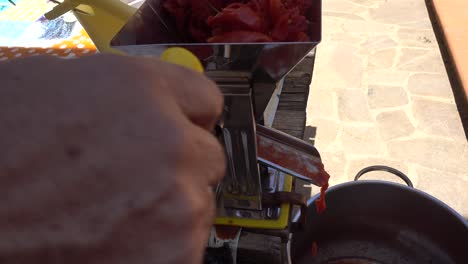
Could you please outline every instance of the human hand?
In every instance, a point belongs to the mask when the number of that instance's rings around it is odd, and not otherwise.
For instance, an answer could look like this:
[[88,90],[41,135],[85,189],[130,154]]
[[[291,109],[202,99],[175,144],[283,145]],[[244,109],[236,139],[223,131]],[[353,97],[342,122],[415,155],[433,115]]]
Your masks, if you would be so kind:
[[100,55],[74,60],[64,60],[47,57],[37,57],[0,64],[0,232],[0,263],[9,263],[62,263],[200,263],[214,215],[214,197],[210,186],[219,181],[225,170],[224,153],[216,138],[210,133],[222,109],[222,96],[213,82],[192,71],[151,59]]

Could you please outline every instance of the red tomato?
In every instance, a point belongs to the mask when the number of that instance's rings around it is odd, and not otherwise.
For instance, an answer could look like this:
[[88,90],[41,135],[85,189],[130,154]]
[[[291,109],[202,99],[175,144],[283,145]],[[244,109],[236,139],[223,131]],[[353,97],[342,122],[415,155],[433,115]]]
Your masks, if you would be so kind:
[[238,3],[234,3],[229,5],[220,12],[213,17],[209,17],[207,21],[209,26],[213,28],[221,28],[225,32],[237,30],[247,30],[259,32],[262,32],[264,28],[264,25],[262,20],[258,13],[248,6],[244,4]]
[[282,2],[279,0],[270,0],[270,14],[274,21],[275,21],[280,18],[281,14],[286,11],[286,9]]

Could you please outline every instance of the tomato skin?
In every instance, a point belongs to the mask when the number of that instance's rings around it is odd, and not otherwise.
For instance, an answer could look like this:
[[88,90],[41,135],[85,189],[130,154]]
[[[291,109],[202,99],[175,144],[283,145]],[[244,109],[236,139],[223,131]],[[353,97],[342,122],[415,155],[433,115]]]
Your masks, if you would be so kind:
[[264,31],[264,24],[259,14],[246,4],[237,3],[233,3],[224,8],[221,12],[214,16],[208,18],[207,21],[208,25],[213,28],[221,28],[223,32],[226,32],[240,30],[247,30],[251,31],[260,32]]

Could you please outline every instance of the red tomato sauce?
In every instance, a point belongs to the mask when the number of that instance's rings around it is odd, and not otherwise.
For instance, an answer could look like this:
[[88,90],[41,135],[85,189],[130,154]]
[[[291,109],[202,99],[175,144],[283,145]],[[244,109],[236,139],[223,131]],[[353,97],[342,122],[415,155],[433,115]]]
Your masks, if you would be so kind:
[[310,251],[312,257],[315,257],[317,255],[318,249],[317,243],[314,241],[312,244],[311,251],[311,253]]
[[316,209],[318,214],[322,214],[326,209],[326,201],[325,197],[326,191],[327,190],[329,186],[328,183],[327,184],[322,186],[321,188],[320,195],[319,199],[316,202]]

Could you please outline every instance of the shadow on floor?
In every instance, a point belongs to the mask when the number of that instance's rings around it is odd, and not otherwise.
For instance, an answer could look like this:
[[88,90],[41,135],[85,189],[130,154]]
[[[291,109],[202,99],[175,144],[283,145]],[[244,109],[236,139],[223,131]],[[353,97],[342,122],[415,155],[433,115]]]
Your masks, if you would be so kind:
[[465,133],[465,134],[468,139],[468,96],[465,92],[463,88],[462,83],[457,72],[452,58],[449,51],[448,46],[444,37],[443,30],[437,19],[436,13],[431,0],[425,0],[427,8],[434,32],[436,36],[438,44],[452,88],[456,103],[461,119]]

